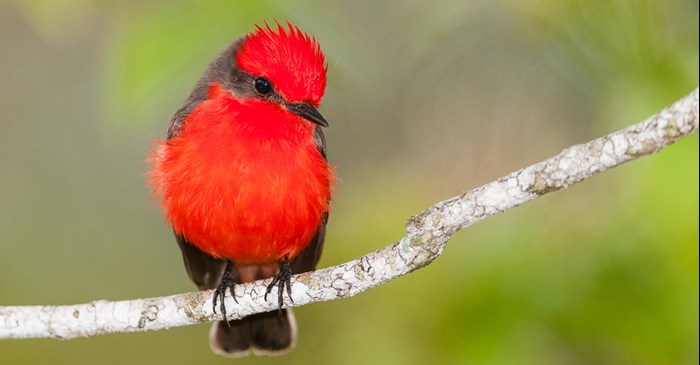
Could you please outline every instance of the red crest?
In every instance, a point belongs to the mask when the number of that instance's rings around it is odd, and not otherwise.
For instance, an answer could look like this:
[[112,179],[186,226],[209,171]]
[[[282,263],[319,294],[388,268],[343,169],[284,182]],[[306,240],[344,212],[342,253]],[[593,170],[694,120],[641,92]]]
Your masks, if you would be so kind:
[[257,26],[256,30],[248,35],[236,56],[237,65],[244,71],[254,76],[265,77],[271,81],[275,90],[289,102],[310,102],[313,106],[318,106],[325,90],[327,67],[319,45],[313,36],[309,36],[291,24],[287,23],[287,30],[277,22],[277,30],[272,29],[267,23],[264,27]]

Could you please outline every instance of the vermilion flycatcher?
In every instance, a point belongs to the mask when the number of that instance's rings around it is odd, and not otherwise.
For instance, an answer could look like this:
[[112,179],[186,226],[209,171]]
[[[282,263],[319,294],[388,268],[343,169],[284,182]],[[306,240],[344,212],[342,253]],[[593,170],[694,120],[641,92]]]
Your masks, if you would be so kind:
[[[208,67],[187,99],[171,120],[165,141],[160,142],[152,158],[151,183],[160,198],[165,218],[172,226],[191,280],[201,289],[214,289],[214,311],[219,300],[221,313],[225,316],[224,295],[228,287],[233,295],[233,284],[274,277],[268,293],[277,285],[280,308],[284,290],[290,295],[291,274],[314,270],[321,253],[329,208],[333,170],[326,161],[325,142],[321,128],[329,124],[317,110],[326,86],[326,63],[317,41],[290,24],[285,29],[278,24],[276,29],[260,27],[226,47]],[[281,309],[281,313],[271,312],[252,315],[241,320],[216,322],[210,333],[210,345],[214,352],[230,356],[242,356],[252,351],[258,354],[272,354],[291,349],[296,343],[296,325],[291,310]]]

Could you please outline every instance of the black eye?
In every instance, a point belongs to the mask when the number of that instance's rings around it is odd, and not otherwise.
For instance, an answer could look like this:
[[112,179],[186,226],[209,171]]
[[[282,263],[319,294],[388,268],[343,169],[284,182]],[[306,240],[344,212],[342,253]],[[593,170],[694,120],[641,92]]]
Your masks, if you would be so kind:
[[270,81],[265,78],[257,78],[254,83],[254,86],[257,91],[261,94],[267,94],[272,91],[272,85]]

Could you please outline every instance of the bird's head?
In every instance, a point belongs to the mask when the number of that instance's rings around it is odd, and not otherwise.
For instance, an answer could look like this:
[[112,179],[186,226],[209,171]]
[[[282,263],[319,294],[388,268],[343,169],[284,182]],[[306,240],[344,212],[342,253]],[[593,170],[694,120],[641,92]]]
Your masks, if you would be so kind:
[[291,24],[287,23],[287,29],[278,24],[276,30],[267,25],[263,27],[258,26],[256,30],[244,37],[234,57],[239,70],[246,74],[240,81],[247,83],[248,90],[252,86],[254,93],[253,97],[265,99],[281,105],[285,109],[321,126],[327,126],[327,122],[316,109],[319,105],[325,89],[327,67],[319,45],[314,38],[307,35]]

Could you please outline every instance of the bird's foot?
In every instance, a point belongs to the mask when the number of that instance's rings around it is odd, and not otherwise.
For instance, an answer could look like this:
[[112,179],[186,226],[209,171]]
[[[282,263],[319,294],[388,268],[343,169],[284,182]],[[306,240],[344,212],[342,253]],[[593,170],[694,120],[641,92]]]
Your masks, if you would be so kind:
[[215,289],[212,302],[213,312],[216,313],[216,309],[217,303],[220,299],[220,309],[222,316],[223,320],[228,324],[226,312],[225,302],[224,300],[227,288],[229,290],[231,295],[235,302],[238,304],[234,289],[236,282],[236,278],[232,270],[234,269],[232,264],[228,262],[225,269],[220,281],[216,289]]
[[267,302],[267,296],[274,288],[277,284],[278,290],[278,313],[281,318],[282,315],[282,308],[284,304],[283,298],[283,294],[286,288],[287,295],[293,304],[291,289],[291,282],[292,272],[290,263],[286,255],[281,265],[278,273],[274,277],[272,281],[268,286],[265,295],[265,299]]

